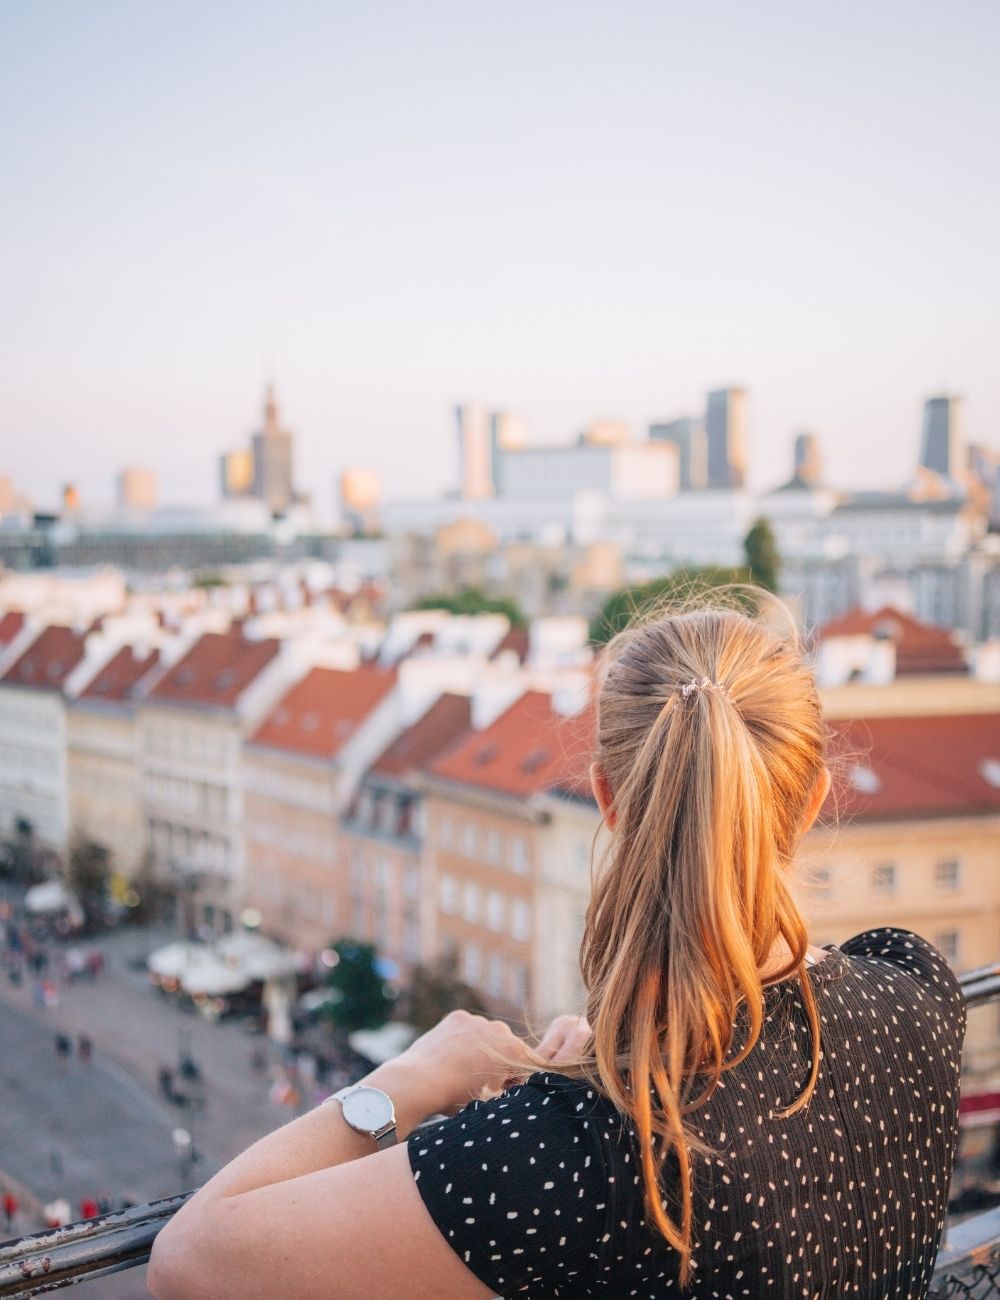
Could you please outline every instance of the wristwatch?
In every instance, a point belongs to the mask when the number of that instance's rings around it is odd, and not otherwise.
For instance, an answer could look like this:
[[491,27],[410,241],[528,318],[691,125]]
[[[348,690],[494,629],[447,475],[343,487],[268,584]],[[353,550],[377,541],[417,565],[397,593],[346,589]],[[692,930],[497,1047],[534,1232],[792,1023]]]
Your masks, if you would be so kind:
[[378,1149],[383,1150],[397,1143],[397,1123],[393,1104],[389,1096],[379,1089],[365,1085],[350,1085],[337,1091],[327,1101],[340,1101],[346,1123],[360,1133],[366,1134],[374,1140]]

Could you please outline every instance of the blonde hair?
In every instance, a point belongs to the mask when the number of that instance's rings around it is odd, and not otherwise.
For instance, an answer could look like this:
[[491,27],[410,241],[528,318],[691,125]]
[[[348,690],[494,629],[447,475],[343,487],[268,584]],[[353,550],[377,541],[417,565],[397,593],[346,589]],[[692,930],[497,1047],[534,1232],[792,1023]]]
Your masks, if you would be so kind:
[[[686,1118],[710,1097],[722,1074],[743,1060],[759,1039],[764,1015],[764,983],[797,975],[812,1039],[811,1070],[802,1092],[781,1114],[791,1114],[806,1105],[815,1087],[820,1057],[819,1016],[806,969],[807,929],[790,892],[789,870],[824,757],[824,729],[814,679],[802,658],[792,617],[777,599],[755,595],[760,613],[750,618],[742,589],[729,609],[720,603],[679,613],[650,610],[616,635],[606,647],[599,695],[597,757],[611,790],[614,827],[604,865],[594,881],[580,953],[592,1039],[586,1055],[555,1067],[562,1073],[589,1078],[633,1124],[639,1146],[647,1220],[681,1256],[681,1284],[689,1279],[692,1249],[693,1151],[703,1150]],[[788,962],[778,971],[767,970],[773,947],[780,939],[788,946]],[[734,1045],[734,1022],[741,1003],[746,1006],[747,1039]],[[673,1155],[677,1185],[664,1188],[660,1168]],[[785,620],[780,632],[766,625],[769,614]]]

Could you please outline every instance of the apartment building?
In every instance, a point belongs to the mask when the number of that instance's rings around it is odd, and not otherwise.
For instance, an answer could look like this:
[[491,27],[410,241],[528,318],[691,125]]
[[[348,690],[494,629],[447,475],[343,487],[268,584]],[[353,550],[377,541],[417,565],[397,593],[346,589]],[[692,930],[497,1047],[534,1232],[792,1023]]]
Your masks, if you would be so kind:
[[243,751],[247,861],[246,903],[260,913],[264,930],[291,947],[316,953],[342,934],[354,934],[349,887],[351,866],[339,823],[363,772],[400,731],[395,671],[367,664],[351,670],[315,667],[277,700],[248,739]]
[[433,929],[434,891],[425,888],[422,863],[426,818],[420,771],[469,730],[471,711],[469,696],[445,692],[377,758],[365,775],[342,823],[341,834],[348,870],[348,910],[343,918],[346,933],[373,944],[400,970],[426,959],[432,951],[427,936]]
[[[837,825],[815,828],[807,837],[800,857],[804,905],[818,943],[837,942],[874,926],[889,925],[912,929],[935,944],[957,971],[967,971],[996,960],[1000,947],[1000,711],[936,716],[874,717],[835,724],[834,755],[839,757],[837,789],[830,805]],[[970,1078],[1000,1080],[1000,1025],[994,1006],[971,1013],[965,1061]]]
[[187,927],[228,930],[245,904],[245,828],[242,768],[242,743],[287,686],[294,669],[275,638],[254,640],[236,623],[225,632],[206,632],[155,684],[138,705],[137,716],[145,834],[154,867],[184,892],[183,919]]
[[[574,991],[572,953],[589,885],[581,852],[568,869],[560,855],[569,824],[597,822],[578,796],[591,750],[592,716],[561,710],[557,695],[529,689],[489,723],[474,728],[425,769],[427,839],[424,857],[425,890],[432,901],[427,936],[430,951],[456,950],[464,980],[477,989],[493,1014],[534,1023],[555,1004],[567,1009],[552,992],[555,978]],[[567,814],[553,831],[553,802],[566,790]],[[576,871],[577,887],[568,888],[564,870]]]
[[127,878],[135,875],[142,862],[146,843],[137,716],[138,703],[161,663],[159,648],[127,645],[116,652],[66,706],[66,723],[68,810],[72,831],[99,843],[109,851],[113,871]]
[[74,671],[86,659],[87,635],[68,626],[48,626],[34,634],[25,632],[27,643],[15,657],[0,679],[0,834],[10,835],[19,823],[28,823],[40,846],[62,852],[68,843],[70,814],[67,790],[67,747],[66,698]]

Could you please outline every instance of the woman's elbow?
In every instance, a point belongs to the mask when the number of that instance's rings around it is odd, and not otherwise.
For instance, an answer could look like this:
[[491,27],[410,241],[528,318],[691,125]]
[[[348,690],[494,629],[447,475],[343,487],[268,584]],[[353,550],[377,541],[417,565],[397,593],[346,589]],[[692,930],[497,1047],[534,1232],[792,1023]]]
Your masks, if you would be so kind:
[[205,1270],[200,1271],[196,1268],[199,1252],[186,1223],[175,1218],[162,1229],[154,1240],[146,1275],[146,1285],[155,1300],[200,1300],[201,1296],[220,1295],[217,1290],[213,1292],[205,1289],[210,1280],[207,1275],[211,1264],[207,1260]]

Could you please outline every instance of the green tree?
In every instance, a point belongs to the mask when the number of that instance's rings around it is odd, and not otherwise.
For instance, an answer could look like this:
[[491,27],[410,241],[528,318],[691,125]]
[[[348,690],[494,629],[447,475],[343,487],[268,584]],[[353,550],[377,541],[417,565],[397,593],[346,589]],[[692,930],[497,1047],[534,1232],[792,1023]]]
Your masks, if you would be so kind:
[[620,590],[609,597],[592,621],[589,632],[591,641],[598,644],[605,643],[648,606],[662,601],[683,603],[707,590],[749,582],[748,571],[740,567],[704,566],[693,568],[681,568],[666,576]]
[[458,973],[458,954],[452,951],[442,954],[432,963],[413,967],[409,983],[401,998],[401,1012],[406,1021],[422,1032],[430,1029],[452,1010],[464,1010],[474,1013],[482,1013],[486,1010],[475,990],[462,981]]
[[327,976],[326,985],[333,995],[329,1008],[329,1014],[339,1029],[349,1033],[361,1029],[381,1027],[388,1019],[394,1003],[394,996],[378,969],[376,948],[370,944],[359,943],[349,939],[342,939],[330,945],[337,958]]
[[490,595],[475,587],[464,587],[454,593],[436,593],[420,598],[410,608],[417,610],[431,610],[442,609],[457,615],[472,615],[484,613],[501,613],[508,617],[512,627],[526,626],[527,619],[516,601],[508,597]]
[[78,836],[71,843],[67,868],[67,883],[86,909],[87,905],[102,902],[106,897],[111,874],[111,855],[106,847],[84,836]]
[[777,592],[778,588],[781,561],[772,527],[768,519],[762,517],[755,520],[744,540],[744,551],[751,580],[756,584],[772,592]]

